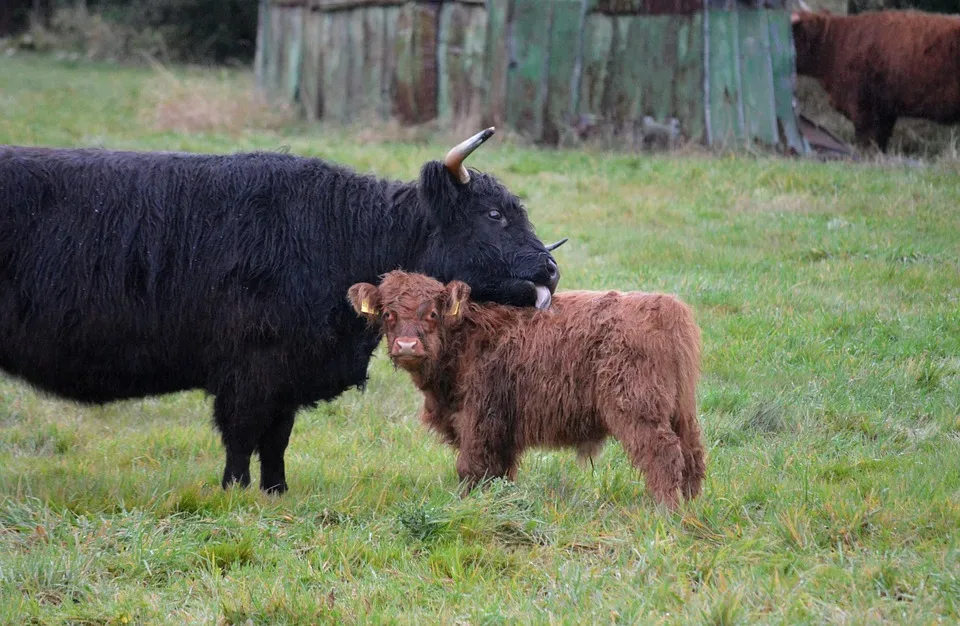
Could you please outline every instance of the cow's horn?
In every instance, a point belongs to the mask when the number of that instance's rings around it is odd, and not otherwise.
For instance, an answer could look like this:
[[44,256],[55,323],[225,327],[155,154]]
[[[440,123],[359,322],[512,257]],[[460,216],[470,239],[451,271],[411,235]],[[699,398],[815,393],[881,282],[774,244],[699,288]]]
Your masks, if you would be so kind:
[[547,251],[552,251],[556,249],[569,240],[566,237],[552,244],[545,246]]
[[797,0],[800,7],[803,11],[809,12],[813,12],[811,8],[802,0]]
[[443,162],[450,172],[457,176],[461,183],[465,184],[470,181],[470,175],[467,169],[463,165],[463,161],[475,150],[494,134],[496,128],[490,127],[476,134],[450,150],[446,156]]

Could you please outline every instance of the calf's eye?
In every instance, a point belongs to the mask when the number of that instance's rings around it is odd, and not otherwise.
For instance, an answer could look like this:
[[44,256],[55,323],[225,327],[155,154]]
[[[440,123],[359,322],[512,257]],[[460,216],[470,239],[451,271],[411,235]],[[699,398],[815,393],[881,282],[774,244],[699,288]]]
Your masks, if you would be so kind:
[[431,310],[429,314],[428,315],[428,319],[435,321],[437,320],[439,316],[435,310]]
[[488,212],[488,217],[492,220],[496,221],[500,221],[502,218],[502,216],[500,212],[496,210],[492,210]]

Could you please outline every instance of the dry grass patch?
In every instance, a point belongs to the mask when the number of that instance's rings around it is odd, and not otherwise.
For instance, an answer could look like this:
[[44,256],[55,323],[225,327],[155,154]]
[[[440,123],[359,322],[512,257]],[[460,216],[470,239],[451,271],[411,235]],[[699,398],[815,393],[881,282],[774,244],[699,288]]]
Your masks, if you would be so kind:
[[254,88],[252,76],[247,73],[216,72],[187,75],[178,75],[155,63],[155,74],[147,81],[141,93],[142,103],[139,119],[156,130],[183,133],[223,133],[234,137],[249,131],[280,131],[295,121],[296,113],[291,105],[271,100]]

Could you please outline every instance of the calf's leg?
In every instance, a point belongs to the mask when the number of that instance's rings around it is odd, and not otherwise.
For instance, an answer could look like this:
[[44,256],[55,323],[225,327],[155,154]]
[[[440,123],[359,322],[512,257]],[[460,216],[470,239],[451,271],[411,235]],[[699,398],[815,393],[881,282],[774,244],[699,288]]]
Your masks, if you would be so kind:
[[677,409],[673,417],[672,426],[679,439],[684,459],[684,464],[682,482],[682,491],[685,499],[694,499],[699,495],[702,487],[702,481],[705,475],[705,456],[701,429],[696,416],[696,403],[692,384],[685,390],[681,390],[678,398]]
[[648,421],[640,417],[622,414],[607,422],[613,435],[620,441],[634,466],[644,473],[647,486],[656,500],[671,510],[675,509],[679,503],[679,492],[681,487],[685,462],[679,439],[666,420]]
[[705,456],[699,427],[695,422],[691,425],[685,423],[678,434],[684,461],[684,465],[682,481],[682,491],[684,498],[689,500],[697,497],[701,493],[703,479],[705,475]]
[[482,481],[498,477],[513,480],[515,476],[517,451],[515,446],[513,433],[504,420],[488,415],[482,421],[478,420],[476,411],[466,411],[456,418],[460,426],[460,444],[456,467],[460,479],[464,484],[465,491],[469,492]]

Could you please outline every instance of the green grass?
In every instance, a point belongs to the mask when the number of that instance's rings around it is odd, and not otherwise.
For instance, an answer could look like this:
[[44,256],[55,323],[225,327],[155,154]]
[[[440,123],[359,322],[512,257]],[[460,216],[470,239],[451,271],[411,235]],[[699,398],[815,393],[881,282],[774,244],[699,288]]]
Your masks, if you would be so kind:
[[[377,351],[368,388],[299,415],[286,458],[291,491],[282,498],[217,487],[224,455],[210,422],[210,400],[195,392],[87,409],[51,399],[9,379],[0,379],[0,623],[438,623],[928,624],[960,621],[960,176],[948,162],[922,169],[729,156],[680,158],[532,150],[496,138],[471,158],[474,166],[496,174],[525,200],[542,239],[572,238],[558,253],[564,288],[663,290],[676,293],[695,308],[703,333],[704,373],[697,397],[708,446],[708,475],[701,498],[672,515],[659,513],[616,442],[609,444],[592,469],[577,466],[572,452],[535,452],[525,456],[517,482],[459,499],[453,454],[417,422],[418,393]],[[290,127],[288,132],[181,135],[142,124],[152,73],[15,56],[0,62],[0,143],[226,152],[282,146],[392,177],[413,179],[423,161],[443,155],[447,144],[356,143],[348,132]]]

